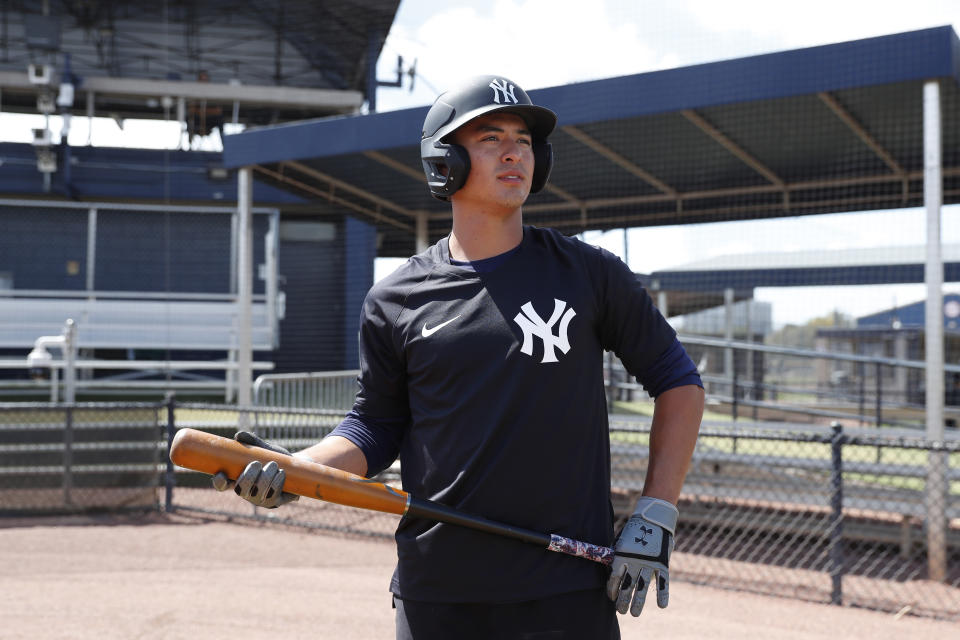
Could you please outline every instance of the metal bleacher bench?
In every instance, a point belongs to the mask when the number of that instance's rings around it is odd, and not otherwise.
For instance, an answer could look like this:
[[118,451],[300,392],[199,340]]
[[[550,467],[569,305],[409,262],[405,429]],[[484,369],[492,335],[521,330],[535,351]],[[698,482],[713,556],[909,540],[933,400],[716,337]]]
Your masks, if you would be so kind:
[[[237,308],[230,296],[199,296],[183,299],[151,299],[140,293],[119,294],[112,292],[108,298],[86,294],[81,298],[45,298],[25,297],[17,291],[17,296],[0,296],[0,348],[31,348],[40,335],[59,335],[67,318],[72,318],[77,324],[78,348],[202,350],[229,350],[237,347],[236,326]],[[264,301],[252,303],[252,341],[254,350],[272,350],[274,339],[273,321]]]
[[[27,368],[26,354],[40,336],[56,336],[62,333],[66,319],[72,319],[76,326],[76,342],[79,355],[76,365],[78,369],[95,369],[103,371],[120,369],[137,370],[139,374],[118,374],[113,383],[109,378],[91,379],[88,375],[77,382],[78,387],[101,388],[115,386],[122,379],[124,388],[139,386],[146,388],[159,383],[133,378],[144,378],[155,372],[225,371],[227,380],[178,374],[180,387],[200,389],[226,388],[228,396],[233,392],[229,373],[236,369],[235,350],[239,347],[238,324],[238,306],[233,295],[225,294],[172,294],[141,292],[43,291],[0,290],[0,349],[24,349],[24,357],[8,356],[0,360],[0,368]],[[262,295],[254,297],[251,307],[251,349],[258,351],[271,351],[276,348],[277,326],[276,316]],[[83,351],[93,349],[141,350],[166,352],[165,360],[89,360]],[[190,360],[188,354],[197,352],[223,352],[222,360]],[[254,370],[272,370],[273,362],[253,362]],[[26,384],[10,381],[6,386],[19,388]],[[52,365],[62,367],[62,359]]]

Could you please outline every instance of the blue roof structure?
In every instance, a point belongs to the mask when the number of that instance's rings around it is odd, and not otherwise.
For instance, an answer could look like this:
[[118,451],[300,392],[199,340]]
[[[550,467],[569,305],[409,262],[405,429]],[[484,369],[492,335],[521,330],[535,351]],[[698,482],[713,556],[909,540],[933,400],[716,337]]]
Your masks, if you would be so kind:
[[[886,328],[925,329],[925,301],[919,301],[904,306],[888,309],[856,319],[857,329]],[[943,296],[943,321],[946,329],[955,330],[960,328],[960,294],[948,294]]]
[[[944,203],[960,202],[960,41],[952,27],[946,26],[892,35],[530,91],[533,100],[559,113],[559,127],[551,137],[557,161],[547,189],[531,198],[524,208],[525,221],[574,233],[584,230],[919,206],[922,202],[922,84],[940,78],[943,127]],[[340,203],[376,222],[385,237],[382,246],[405,256],[413,252],[416,216],[427,212],[431,242],[448,232],[449,206],[430,197],[423,180],[419,157],[419,134],[427,107],[384,113],[313,120],[250,130],[224,138],[224,166],[255,166],[261,178],[315,199],[337,184]]]
[[[263,124],[352,112],[370,92],[373,71],[400,4],[399,0],[280,0],[144,2],[135,0],[114,0],[91,2],[3,2],[0,75],[4,111],[37,113],[37,86],[25,81],[28,62],[50,64],[61,77],[70,76],[75,89],[72,107],[79,114],[93,106],[100,113],[125,118],[165,119],[171,116],[160,107],[162,96],[198,98],[187,106],[189,130],[201,135],[235,118],[246,124]],[[284,89],[270,97],[270,89]]]
[[[221,153],[186,151],[169,151],[79,146],[69,148],[69,156],[60,151],[64,159],[56,173],[52,174],[51,195],[86,200],[110,200],[114,199],[162,202],[202,202],[210,204],[223,203],[231,205],[237,201],[237,182],[235,172],[223,170]],[[44,195],[43,176],[38,170],[35,149],[30,144],[0,143],[0,192],[6,197],[26,196],[33,197]],[[259,205],[299,205],[309,201],[303,196],[261,181],[254,181],[254,200]]]

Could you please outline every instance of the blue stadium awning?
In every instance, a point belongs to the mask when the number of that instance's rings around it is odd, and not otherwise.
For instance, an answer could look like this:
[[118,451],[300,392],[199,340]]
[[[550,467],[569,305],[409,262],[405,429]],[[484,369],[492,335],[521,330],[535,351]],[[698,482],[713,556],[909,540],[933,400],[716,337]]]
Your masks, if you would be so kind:
[[[559,128],[551,138],[557,161],[547,189],[531,198],[524,209],[526,221],[573,233],[588,230],[920,206],[923,200],[922,84],[940,78],[943,121],[944,204],[960,202],[960,42],[952,27],[945,26],[900,34],[535,90],[530,97],[559,113]],[[427,214],[431,242],[449,231],[449,206],[428,195],[419,161],[419,133],[427,107],[392,112],[307,121],[251,130],[224,138],[224,162],[227,167],[255,166],[258,178],[375,221],[384,237],[382,255],[409,255],[413,250],[417,216]]]

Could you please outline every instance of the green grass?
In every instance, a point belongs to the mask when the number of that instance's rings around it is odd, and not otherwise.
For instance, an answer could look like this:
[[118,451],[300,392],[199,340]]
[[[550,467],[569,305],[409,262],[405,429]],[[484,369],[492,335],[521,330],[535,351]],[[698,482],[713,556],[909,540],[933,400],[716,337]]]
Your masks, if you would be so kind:
[[[785,459],[814,460],[830,460],[831,454],[830,444],[727,436],[701,436],[698,442],[698,450],[740,454],[746,456],[768,456]],[[843,449],[843,461],[913,466],[923,470],[927,467],[929,451],[890,446],[846,445]],[[155,422],[160,425],[166,424],[166,409],[137,408],[118,411],[81,410],[74,413],[74,424],[130,421],[131,425]],[[174,411],[177,425],[230,430],[238,429],[240,412],[231,409],[215,410],[178,408]],[[925,477],[855,472],[844,472],[844,480],[863,486],[889,487],[922,491],[925,485]],[[63,410],[14,410],[0,413],[0,425],[24,425],[59,422],[63,420]],[[652,417],[654,405],[649,401],[626,402],[618,401],[615,405],[615,414]],[[619,443],[649,446],[649,433],[612,432],[611,441]],[[731,423],[731,416],[706,410],[704,420]],[[960,453],[950,453],[948,458],[950,469],[960,468]],[[960,482],[950,482],[950,493],[960,495]]]
[[[622,401],[614,401],[614,414],[636,415],[652,417],[654,408],[653,402],[647,401],[634,401],[630,402]],[[708,421],[712,421],[733,422],[732,418],[729,413],[722,413],[711,411],[708,405],[704,412],[703,420]],[[741,417],[737,421],[750,421],[750,419]]]
[[[153,422],[165,423],[165,415],[152,408],[125,408],[117,410],[91,409],[80,409],[73,412],[72,418],[74,426],[88,424],[129,422],[133,424],[141,424]],[[0,411],[0,426],[17,426],[28,427],[32,425],[42,424],[63,423],[65,419],[65,411],[61,409],[38,409],[20,410]]]
[[[701,436],[698,441],[698,450],[740,454],[746,456],[767,456],[785,459],[814,460],[830,460],[832,455],[830,444],[811,442],[796,442],[784,440],[768,440],[746,437],[718,436]],[[847,463],[855,462],[912,466],[925,469],[928,463],[929,451],[891,446],[844,445],[843,450],[843,460]],[[926,483],[925,478],[918,476],[904,476],[889,474],[875,474],[856,472],[844,472],[844,480],[863,486],[887,487],[922,491]],[[628,402],[616,401],[615,414],[653,416],[653,402]],[[612,442],[649,446],[649,434],[615,432],[611,434]],[[703,420],[731,422],[730,415],[712,412],[707,410]],[[960,453],[951,453],[949,457],[949,467],[954,468],[960,467]],[[950,493],[960,495],[960,482],[951,482]]]

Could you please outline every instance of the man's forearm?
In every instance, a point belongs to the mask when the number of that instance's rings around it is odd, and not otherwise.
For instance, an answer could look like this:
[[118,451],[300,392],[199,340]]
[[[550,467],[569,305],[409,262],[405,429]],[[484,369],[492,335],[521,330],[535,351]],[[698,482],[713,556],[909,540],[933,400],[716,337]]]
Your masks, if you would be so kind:
[[704,408],[704,390],[694,384],[671,389],[661,394],[656,400],[650,439],[648,468],[642,495],[663,499],[673,504],[677,503],[696,443]]
[[315,462],[365,477],[368,467],[366,458],[360,448],[348,439],[340,436],[333,435],[325,438],[318,443],[296,453],[297,457],[305,457]]

